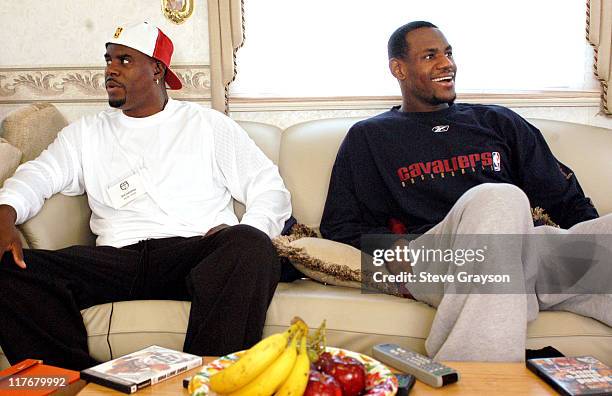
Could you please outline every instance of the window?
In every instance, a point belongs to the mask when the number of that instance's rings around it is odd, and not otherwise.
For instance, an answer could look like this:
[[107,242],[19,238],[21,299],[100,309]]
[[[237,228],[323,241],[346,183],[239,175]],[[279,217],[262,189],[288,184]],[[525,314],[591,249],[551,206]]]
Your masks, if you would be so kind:
[[445,0],[381,0],[377,2],[349,0],[244,0],[246,30],[244,47],[237,52],[238,75],[230,90],[232,97],[398,96],[400,91],[389,71],[386,47],[389,36],[399,26],[413,20],[428,20],[440,27],[453,47],[454,56],[458,65],[457,92],[491,92],[529,90],[583,90],[598,89],[592,75],[592,51],[585,38],[586,5],[584,0],[517,0],[509,1],[473,0],[467,1]]

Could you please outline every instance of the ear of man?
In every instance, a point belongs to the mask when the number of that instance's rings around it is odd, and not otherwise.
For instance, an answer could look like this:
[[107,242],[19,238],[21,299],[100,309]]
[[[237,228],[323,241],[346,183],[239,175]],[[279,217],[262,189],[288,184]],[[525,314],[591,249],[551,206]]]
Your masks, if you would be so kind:
[[[163,63],[159,61],[155,61],[154,74],[154,79],[158,80],[165,83],[165,79],[166,67]],[[164,86],[166,85],[161,85]]]
[[403,81],[407,76],[407,70],[405,62],[400,59],[396,58],[391,58],[389,61],[389,68],[393,76],[397,79],[401,81]]

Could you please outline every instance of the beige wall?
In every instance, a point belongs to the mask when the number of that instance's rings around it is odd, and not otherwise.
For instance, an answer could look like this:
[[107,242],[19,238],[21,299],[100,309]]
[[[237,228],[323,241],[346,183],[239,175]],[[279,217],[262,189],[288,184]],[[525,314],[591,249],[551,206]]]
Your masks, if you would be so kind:
[[190,19],[180,25],[173,24],[162,15],[160,0],[7,0],[2,2],[0,13],[0,120],[12,110],[26,103],[43,100],[56,103],[71,119],[85,112],[92,112],[106,107],[106,93],[103,86],[104,48],[105,39],[113,34],[117,26],[146,20],[162,28],[175,42],[174,68],[183,80],[185,88],[172,96],[197,101],[207,105],[210,99],[209,51],[206,1],[196,0],[196,7]]

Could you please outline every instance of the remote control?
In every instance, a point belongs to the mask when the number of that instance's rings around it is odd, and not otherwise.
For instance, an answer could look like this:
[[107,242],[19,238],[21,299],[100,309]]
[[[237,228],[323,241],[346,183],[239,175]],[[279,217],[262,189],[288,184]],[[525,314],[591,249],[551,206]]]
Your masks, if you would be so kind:
[[373,347],[373,357],[390,366],[396,369],[413,375],[419,380],[433,387],[439,387],[459,381],[459,373],[454,369],[436,362],[429,358],[416,352],[401,347],[395,344],[378,344]]

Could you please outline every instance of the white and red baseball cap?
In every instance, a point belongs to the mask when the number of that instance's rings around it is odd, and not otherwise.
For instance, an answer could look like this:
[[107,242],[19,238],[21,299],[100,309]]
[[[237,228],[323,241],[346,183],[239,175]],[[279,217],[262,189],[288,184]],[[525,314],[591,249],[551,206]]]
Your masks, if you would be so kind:
[[129,47],[138,51],[163,63],[167,67],[165,78],[166,83],[169,89],[177,90],[182,88],[182,83],[175,73],[169,68],[173,50],[173,43],[160,29],[146,22],[135,25],[117,28],[112,38],[106,42],[106,45],[111,44],[117,44]]

